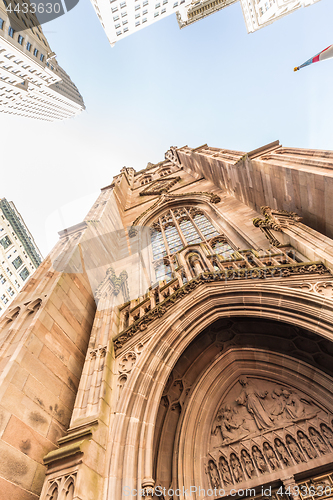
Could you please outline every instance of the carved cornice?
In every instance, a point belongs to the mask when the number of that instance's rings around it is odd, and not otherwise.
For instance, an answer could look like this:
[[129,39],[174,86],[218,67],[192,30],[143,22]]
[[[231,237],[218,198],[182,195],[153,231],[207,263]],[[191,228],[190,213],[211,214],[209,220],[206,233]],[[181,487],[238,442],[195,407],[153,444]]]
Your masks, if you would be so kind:
[[172,294],[167,297],[154,308],[138,319],[122,332],[119,335],[114,341],[115,352],[119,349],[138,332],[146,330],[149,324],[159,318],[165,315],[170,308],[176,303],[198,287],[209,282],[215,282],[250,279],[266,279],[279,277],[283,278],[292,276],[318,274],[330,274],[329,270],[320,262],[308,262],[310,263],[292,264],[262,268],[262,267],[247,269],[237,269],[225,270],[218,273],[213,273],[209,272],[203,273],[174,291]]
[[181,180],[181,177],[177,176],[179,177],[173,177],[158,179],[148,186],[143,190],[140,192],[140,196],[145,196],[160,195],[169,191],[177,182]]

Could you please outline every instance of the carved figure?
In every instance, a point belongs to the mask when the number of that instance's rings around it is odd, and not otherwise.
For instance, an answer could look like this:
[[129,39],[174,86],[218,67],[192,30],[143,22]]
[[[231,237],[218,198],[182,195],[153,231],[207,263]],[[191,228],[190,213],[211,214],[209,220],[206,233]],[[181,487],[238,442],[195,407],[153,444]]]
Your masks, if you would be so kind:
[[263,445],[263,451],[268,463],[272,470],[275,470],[279,468],[280,467],[279,463],[277,459],[274,451],[268,442],[265,442]]
[[329,443],[331,447],[332,449],[333,447],[333,433],[330,428],[326,425],[325,424],[321,424],[321,429],[322,433],[326,439]]
[[298,431],[297,434],[299,441],[303,449],[307,455],[310,459],[317,457],[317,452],[316,454],[315,450],[307,437],[302,431]]
[[281,387],[276,387],[271,394],[271,398],[275,401],[274,402],[271,408],[271,415],[277,417],[287,417],[288,419],[289,415],[286,412],[286,399],[283,394],[283,388]]
[[265,399],[269,391],[261,391],[256,388],[246,377],[242,377],[239,381],[243,388],[242,392],[236,401],[239,405],[244,405],[248,411],[252,416],[259,430],[270,428],[272,424],[272,418],[268,414],[262,403],[261,399]]
[[219,489],[221,487],[220,485],[220,481],[218,471],[216,466],[214,462],[211,460],[208,465],[208,470],[211,482],[211,484],[213,489],[215,488]]
[[253,446],[252,449],[252,453],[258,469],[261,473],[265,473],[267,470],[267,466],[264,458],[261,452],[257,446]]
[[315,430],[315,429],[311,427],[309,430],[309,433],[311,440],[319,451],[323,454],[326,454],[328,451],[327,445],[325,443],[319,432]]
[[[218,429],[220,430],[223,441],[228,441],[235,437],[237,430],[237,438],[240,434],[241,428],[248,430],[245,426],[244,419],[240,418],[236,409],[231,409],[230,405],[226,404],[225,406],[221,406],[219,409],[213,425],[212,433],[216,435]],[[245,432],[241,432],[242,435]]]
[[252,460],[247,451],[243,449],[241,453],[242,458],[244,466],[244,468],[249,478],[251,478],[255,470],[253,464]]
[[230,472],[229,466],[225,458],[224,457],[220,457],[219,463],[220,467],[221,476],[224,483],[227,484],[231,484],[233,483],[232,478]]
[[299,420],[305,418],[303,419],[308,419],[312,417],[317,413],[317,409],[313,407],[312,402],[304,399],[299,396],[296,392],[291,392],[285,388],[283,390],[283,394],[286,400],[286,411],[289,416],[293,419]]
[[290,436],[288,435],[286,438],[286,442],[290,452],[294,459],[296,463],[304,462],[306,461],[302,454],[301,453],[299,448],[297,444],[294,439]]
[[278,455],[282,461],[286,466],[290,466],[291,464],[291,462],[289,454],[285,446],[280,439],[276,438],[274,441],[274,442]]
[[243,479],[243,474],[241,466],[239,460],[236,455],[232,453],[230,456],[230,462],[234,477],[236,482],[238,483],[242,481]]

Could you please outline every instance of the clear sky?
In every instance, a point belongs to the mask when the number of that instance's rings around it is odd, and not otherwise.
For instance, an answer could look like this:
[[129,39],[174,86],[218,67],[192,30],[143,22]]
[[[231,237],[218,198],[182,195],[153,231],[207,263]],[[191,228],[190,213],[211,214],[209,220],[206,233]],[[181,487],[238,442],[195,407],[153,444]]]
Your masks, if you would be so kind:
[[77,117],[59,123],[51,123],[0,114],[1,150],[1,196],[14,201],[45,256],[57,240],[57,231],[81,221],[98,195],[100,188],[108,185],[124,165],[140,170],[149,162],[161,162],[168,147],[188,145],[194,147],[207,143],[211,146],[249,151],[277,139],[285,146],[326,149],[333,149],[333,59],[318,63],[294,73],[293,68],[333,43],[332,23],[333,15],[333,0],[322,0],[312,6],[298,11],[253,34],[247,34],[240,4],[236,3],[180,31],[174,14],[122,40],[111,47],[89,0],[80,0],[78,6],[64,16],[43,26],[44,32],[61,65],[69,74],[84,98],[87,110]]

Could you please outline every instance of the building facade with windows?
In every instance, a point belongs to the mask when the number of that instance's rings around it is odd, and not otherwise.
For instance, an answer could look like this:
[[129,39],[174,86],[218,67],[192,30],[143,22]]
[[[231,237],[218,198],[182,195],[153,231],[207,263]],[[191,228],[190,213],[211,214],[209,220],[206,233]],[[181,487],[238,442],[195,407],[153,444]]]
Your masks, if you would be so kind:
[[190,4],[190,0],[114,0],[92,0],[92,4],[112,46],[118,41],[127,36],[161,19],[173,13],[181,12],[184,17],[186,14],[186,7]]
[[60,232],[60,240],[15,299],[0,322],[0,486],[4,497],[26,500],[113,500],[159,498],[167,500],[237,499],[247,499],[294,500],[330,499],[333,495],[333,299],[332,152],[282,147],[277,141],[249,152],[207,146],[170,148],[162,161],[137,172],[127,166],[104,188],[83,222]]
[[49,121],[54,121],[69,118],[78,114],[85,109],[84,102],[77,88],[65,71],[58,64],[55,54],[50,47],[35,14],[29,13],[24,13],[24,6],[29,5],[22,0],[15,2],[16,7],[19,7],[17,11],[8,12],[11,7],[11,1],[1,0],[0,5],[0,112],[12,114]]
[[320,0],[244,0],[240,0],[246,26],[248,33],[254,32],[261,28],[273,23],[275,21],[293,12],[301,7],[311,6]]
[[0,304],[0,317],[5,312],[26,283],[29,277],[33,275],[42,260],[41,254],[36,244],[23,219],[17,210],[13,202],[8,202],[4,197],[0,201]]
[[[239,0],[131,0],[91,0],[97,14],[112,46],[121,39],[171,14],[175,13],[181,29],[214,13],[234,3]],[[301,7],[311,5],[320,0],[240,0],[248,33],[253,32],[275,21]]]

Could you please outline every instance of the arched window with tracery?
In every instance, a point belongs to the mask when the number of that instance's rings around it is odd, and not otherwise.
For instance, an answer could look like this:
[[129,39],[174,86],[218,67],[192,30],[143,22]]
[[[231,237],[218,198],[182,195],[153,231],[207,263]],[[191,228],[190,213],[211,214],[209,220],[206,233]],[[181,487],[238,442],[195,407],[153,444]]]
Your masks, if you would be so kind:
[[151,176],[148,176],[144,177],[141,181],[141,185],[145,185],[151,182],[152,181],[152,177]]
[[[230,258],[234,251],[225,239],[202,210],[195,207],[186,206],[181,208],[170,209],[163,213],[152,225],[152,231],[151,238],[156,280],[160,281],[164,279],[169,280],[172,278],[172,271],[171,264],[173,256],[184,248],[195,244],[206,243],[213,253],[221,254],[225,258]],[[214,249],[209,243],[214,240]],[[224,242],[222,252],[221,241]]]
[[210,243],[214,253],[219,255],[226,259],[230,258],[234,252],[234,251],[230,245],[225,237],[221,235],[213,239]]

